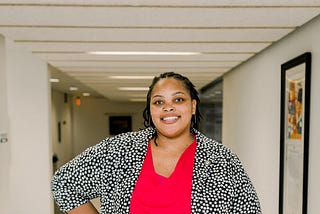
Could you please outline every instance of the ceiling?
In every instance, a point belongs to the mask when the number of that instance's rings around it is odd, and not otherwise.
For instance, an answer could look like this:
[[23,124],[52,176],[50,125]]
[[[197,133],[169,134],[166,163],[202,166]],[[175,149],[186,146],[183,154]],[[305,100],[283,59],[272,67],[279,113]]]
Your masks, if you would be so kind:
[[[151,82],[150,76],[158,75],[163,72],[174,71],[188,76],[199,90],[200,89],[287,35],[315,17],[320,13],[320,0],[188,0],[173,1],[165,0],[67,0],[44,0],[40,1],[22,0],[0,0],[0,33],[15,43],[48,63],[52,68],[52,76],[60,79],[60,83],[51,83],[54,89],[69,93],[76,93],[89,92],[93,96],[102,96],[113,101],[126,101],[130,99],[140,99],[145,97],[146,91],[121,91],[118,87],[148,87]],[[94,51],[107,51],[109,55],[87,54]],[[80,88],[77,92],[68,92],[70,85]],[[122,52],[140,52],[140,56],[129,53],[118,55]],[[141,52],[159,52],[154,55],[147,55]],[[184,52],[185,55],[172,55],[172,52]]]

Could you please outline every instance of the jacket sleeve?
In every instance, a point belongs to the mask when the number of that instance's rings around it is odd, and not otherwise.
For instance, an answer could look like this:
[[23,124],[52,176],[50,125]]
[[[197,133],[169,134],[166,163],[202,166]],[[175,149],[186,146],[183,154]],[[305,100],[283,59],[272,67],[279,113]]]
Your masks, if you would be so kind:
[[242,213],[249,214],[261,214],[261,209],[259,200],[257,194],[251,181],[240,161],[236,155],[234,155],[233,164],[233,173],[234,193],[232,211],[231,213],[238,214]]
[[101,184],[100,185],[103,168],[103,164],[106,151],[105,145],[102,141],[101,143],[89,148],[69,162],[56,171],[52,179],[51,186],[52,192],[55,200],[61,211],[66,212],[85,203],[94,198],[98,198],[100,194]]

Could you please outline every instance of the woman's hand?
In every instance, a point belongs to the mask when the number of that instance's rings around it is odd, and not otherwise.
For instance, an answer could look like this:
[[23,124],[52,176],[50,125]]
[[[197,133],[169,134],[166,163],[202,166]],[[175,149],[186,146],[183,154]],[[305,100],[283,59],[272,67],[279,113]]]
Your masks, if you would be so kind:
[[87,202],[89,203],[86,203],[69,211],[68,214],[99,214],[95,207],[93,206],[91,202]]

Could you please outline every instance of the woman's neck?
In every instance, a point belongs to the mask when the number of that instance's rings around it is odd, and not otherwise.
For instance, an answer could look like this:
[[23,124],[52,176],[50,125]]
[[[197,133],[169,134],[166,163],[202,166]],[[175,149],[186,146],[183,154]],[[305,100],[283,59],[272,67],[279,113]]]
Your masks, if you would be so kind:
[[183,150],[189,146],[194,140],[192,133],[189,132],[182,135],[180,135],[176,137],[168,137],[158,134],[155,143],[155,137],[153,140],[154,144],[158,147],[163,149],[174,150]]

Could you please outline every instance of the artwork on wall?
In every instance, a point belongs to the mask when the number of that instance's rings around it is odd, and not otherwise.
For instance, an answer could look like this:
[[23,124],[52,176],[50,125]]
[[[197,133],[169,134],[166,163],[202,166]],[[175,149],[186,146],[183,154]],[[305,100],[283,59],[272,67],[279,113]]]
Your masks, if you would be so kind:
[[118,134],[132,131],[132,123],[131,116],[110,116],[109,119],[109,131],[110,135],[116,135]]
[[308,164],[309,137],[310,99],[311,65],[311,53],[307,52],[281,65],[281,116],[280,149],[280,165],[279,198],[279,214],[284,214],[288,213],[293,214],[305,214],[307,210],[307,196]]

